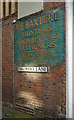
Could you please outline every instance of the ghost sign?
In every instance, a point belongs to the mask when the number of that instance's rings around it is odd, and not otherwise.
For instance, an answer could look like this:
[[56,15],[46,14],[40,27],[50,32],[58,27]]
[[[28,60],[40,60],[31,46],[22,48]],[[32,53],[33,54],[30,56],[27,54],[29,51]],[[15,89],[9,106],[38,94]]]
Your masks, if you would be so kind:
[[20,63],[23,67],[24,64],[32,65],[30,64],[40,65],[38,64],[42,65],[59,64],[64,60],[64,10],[60,8],[58,9],[44,12],[38,15],[31,17],[30,18],[19,21],[15,24],[15,32],[14,30],[15,36],[14,44],[15,50],[15,62],[19,67]]

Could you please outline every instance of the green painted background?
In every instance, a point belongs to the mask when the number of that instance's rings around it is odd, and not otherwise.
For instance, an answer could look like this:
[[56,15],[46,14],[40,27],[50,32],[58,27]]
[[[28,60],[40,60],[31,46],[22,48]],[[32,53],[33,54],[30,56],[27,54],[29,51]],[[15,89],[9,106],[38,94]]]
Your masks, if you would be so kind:
[[[46,22],[48,23],[43,24],[43,20],[42,19],[42,24],[37,26],[36,25],[33,27],[30,26],[27,30],[25,27],[25,22],[28,21],[28,23],[31,19],[34,23],[34,19],[37,19],[38,17],[46,15],[51,14],[53,15],[52,19],[54,20],[54,13],[53,9],[52,11],[47,11],[42,13],[42,14],[26,19],[20,21],[16,23],[15,28],[15,38],[14,42],[15,52],[15,62],[18,66],[21,65],[27,64],[32,66],[32,64],[37,65],[41,65],[56,64],[60,64],[64,59],[64,10],[60,8],[56,10],[56,17],[60,19],[59,20],[51,21]],[[38,45],[38,44],[42,45],[44,42],[45,47],[46,46],[48,42],[49,43],[51,44],[51,43],[55,41],[56,46],[53,48],[40,48],[35,50],[35,53],[34,50],[30,49],[31,52],[32,50],[32,57],[21,57],[22,54],[26,54],[29,53],[28,50],[24,50],[20,51],[20,48],[31,45],[31,46],[34,45]],[[26,38],[24,34],[22,38],[22,33],[36,29],[42,28],[45,27],[48,29],[49,24],[50,26],[51,24],[52,30],[47,32],[43,32],[40,34],[37,33],[36,35],[32,35],[28,37],[27,36]],[[38,37],[40,37],[40,41],[36,40],[36,42],[31,43],[27,43],[23,42],[25,43],[21,42],[24,41],[28,38],[31,39],[33,36],[33,38]],[[50,39],[49,38],[49,34],[53,34],[54,36],[54,33],[57,33],[58,37],[55,39],[56,38]],[[40,56],[36,56],[36,54],[38,51],[39,50],[44,51],[45,54]],[[17,27],[20,23],[24,22],[24,28],[22,31],[20,26],[18,31],[17,29]],[[48,52],[50,53],[52,51],[54,51],[53,57],[52,55],[45,55],[47,51]],[[39,36],[43,36],[46,35],[47,40],[45,40],[41,37]],[[38,23],[39,25],[39,21],[37,21]],[[61,14],[58,14],[59,13]],[[21,44],[18,44],[19,43]],[[56,60],[58,61],[55,61]]]

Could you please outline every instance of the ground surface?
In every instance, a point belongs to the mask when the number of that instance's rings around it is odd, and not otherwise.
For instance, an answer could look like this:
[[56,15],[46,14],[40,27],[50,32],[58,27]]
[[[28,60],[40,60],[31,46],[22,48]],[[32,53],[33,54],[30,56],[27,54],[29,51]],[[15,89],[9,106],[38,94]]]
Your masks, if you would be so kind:
[[34,116],[28,115],[18,111],[12,108],[12,109],[8,107],[4,106],[2,108],[2,117],[5,118],[34,118]]

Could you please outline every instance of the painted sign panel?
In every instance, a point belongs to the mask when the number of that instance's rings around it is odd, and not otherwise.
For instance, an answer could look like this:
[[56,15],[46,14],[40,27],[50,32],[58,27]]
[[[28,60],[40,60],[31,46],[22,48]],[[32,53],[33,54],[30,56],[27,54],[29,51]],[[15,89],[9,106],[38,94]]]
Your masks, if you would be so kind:
[[23,65],[28,64],[32,65],[45,64],[43,65],[52,64],[60,64],[64,59],[64,10],[60,8],[56,10],[54,10],[43,12],[43,13],[27,19],[25,19],[16,23],[15,28],[15,42],[14,40],[15,46],[15,63],[18,65]]

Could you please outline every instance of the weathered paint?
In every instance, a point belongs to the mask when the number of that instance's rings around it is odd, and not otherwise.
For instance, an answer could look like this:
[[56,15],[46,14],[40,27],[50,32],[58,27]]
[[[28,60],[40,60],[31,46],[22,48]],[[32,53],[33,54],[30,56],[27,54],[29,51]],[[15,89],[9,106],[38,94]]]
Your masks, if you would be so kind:
[[54,11],[54,10],[44,12],[41,14],[27,19],[21,20],[22,21],[16,23],[15,28],[15,42],[14,40],[15,46],[15,62],[17,65],[32,64],[36,65],[41,64],[47,65],[48,64],[60,64],[64,59],[64,10],[60,8]]

